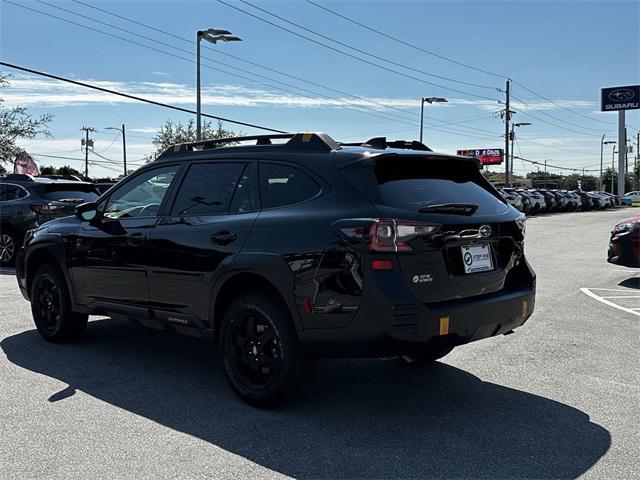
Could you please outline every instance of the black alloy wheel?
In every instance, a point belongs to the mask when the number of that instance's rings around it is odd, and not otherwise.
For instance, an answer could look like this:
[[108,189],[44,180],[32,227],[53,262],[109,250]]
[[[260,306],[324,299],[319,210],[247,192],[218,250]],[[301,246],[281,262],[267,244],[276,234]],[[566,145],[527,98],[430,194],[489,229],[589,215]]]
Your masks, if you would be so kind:
[[286,309],[279,300],[265,294],[258,293],[240,296],[229,308],[222,319],[220,338],[220,348],[223,364],[228,381],[237,394],[250,404],[261,407],[271,407],[285,402],[301,385],[304,367],[295,330]]
[[31,290],[31,308],[34,322],[38,331],[45,340],[55,342],[62,342],[75,339],[83,333],[87,325],[88,315],[72,312],[70,298],[65,279],[55,266],[47,264],[39,268],[35,274]]

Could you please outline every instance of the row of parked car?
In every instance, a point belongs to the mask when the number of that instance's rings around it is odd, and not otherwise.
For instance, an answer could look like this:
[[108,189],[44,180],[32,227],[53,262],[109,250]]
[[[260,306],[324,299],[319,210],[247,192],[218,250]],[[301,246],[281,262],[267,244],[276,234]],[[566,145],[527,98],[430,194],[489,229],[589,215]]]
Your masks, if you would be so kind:
[[578,190],[574,191],[551,189],[498,188],[499,192],[507,202],[519,210],[527,214],[533,214],[551,212],[574,211],[611,208],[621,204],[619,196],[604,192],[586,192]]

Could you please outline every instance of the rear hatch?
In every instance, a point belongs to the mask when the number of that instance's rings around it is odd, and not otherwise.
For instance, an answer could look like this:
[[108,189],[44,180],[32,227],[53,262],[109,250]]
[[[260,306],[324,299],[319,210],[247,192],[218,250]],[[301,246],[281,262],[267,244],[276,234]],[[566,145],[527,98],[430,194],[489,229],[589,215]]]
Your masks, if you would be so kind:
[[76,206],[80,204],[97,200],[98,196],[95,186],[92,184],[81,182],[58,182],[44,183],[39,187],[39,195],[45,202],[32,205],[32,209],[40,216],[42,221],[49,220],[55,218],[73,215]]
[[[344,173],[369,196],[383,223],[388,222],[395,228],[396,242],[395,254],[404,280],[421,302],[430,303],[455,300],[496,292],[504,288],[508,273],[521,254],[523,236],[521,214],[508,205],[480,173],[475,162],[452,157],[437,157],[406,155],[383,155],[370,164],[373,176],[367,176],[361,166],[357,175]],[[376,183],[374,188],[364,185],[372,181]],[[373,253],[380,256],[384,253]]]

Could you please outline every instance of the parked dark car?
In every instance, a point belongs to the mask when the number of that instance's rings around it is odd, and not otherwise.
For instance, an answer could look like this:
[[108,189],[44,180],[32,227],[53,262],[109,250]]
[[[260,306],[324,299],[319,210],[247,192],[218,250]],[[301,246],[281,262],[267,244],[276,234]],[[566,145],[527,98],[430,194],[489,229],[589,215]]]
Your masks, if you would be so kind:
[[[100,314],[193,335],[213,335],[217,340],[223,367],[231,387],[246,401],[264,407],[283,402],[301,385],[306,363],[317,357],[374,357],[399,355],[414,362],[433,362],[458,345],[512,331],[524,323],[534,311],[535,276],[524,255],[524,216],[508,205],[481,174],[477,159],[435,153],[419,142],[388,142],[382,137],[356,144],[339,144],[325,134],[302,133],[215,140],[175,146],[122,181],[97,201],[78,206],[76,216],[50,222],[30,232],[18,257],[17,278],[22,293],[30,302],[37,330],[48,341],[72,340],[85,330],[88,314]],[[223,146],[229,142],[256,141],[256,145]]]
[[578,194],[581,200],[581,210],[585,211],[593,208],[593,201],[591,197],[585,192],[579,191],[575,192]]
[[0,266],[9,266],[13,264],[18,250],[27,231],[55,218],[73,215],[77,205],[90,201],[95,201],[98,197],[97,192],[92,184],[63,178],[33,177],[21,174],[10,174],[4,177],[0,177]]
[[538,190],[538,192],[543,195],[546,205],[546,211],[549,212],[557,210],[558,206],[558,204],[556,196],[551,192],[547,190],[543,190],[542,189]]
[[97,181],[93,181],[95,186],[97,191],[101,194],[103,194],[117,183],[117,181],[113,180],[101,180]]
[[620,220],[614,227],[611,233],[608,254],[608,262],[615,264],[635,268],[640,268],[640,215]]

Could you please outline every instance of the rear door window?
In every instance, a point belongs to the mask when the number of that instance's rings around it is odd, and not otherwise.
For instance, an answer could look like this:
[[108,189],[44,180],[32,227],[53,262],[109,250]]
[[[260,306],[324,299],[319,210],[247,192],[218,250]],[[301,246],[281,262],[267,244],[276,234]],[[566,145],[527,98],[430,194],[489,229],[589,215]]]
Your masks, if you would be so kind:
[[418,211],[432,205],[449,204],[473,204],[479,206],[475,212],[479,215],[491,215],[504,212],[507,206],[478,181],[478,173],[475,165],[457,160],[404,159],[392,157],[380,159],[377,163],[375,169],[380,199],[383,205],[414,211]]
[[228,213],[237,189],[239,197],[234,204],[235,212],[246,211],[256,207],[252,203],[252,198],[247,196],[251,181],[242,174],[249,165],[245,163],[211,163],[192,164],[180,187],[171,214],[180,216],[187,215],[212,215]]
[[300,203],[314,197],[320,193],[321,189],[320,185],[308,175],[299,169],[291,166],[282,164],[260,163],[260,188],[261,204],[263,209],[272,208]]

